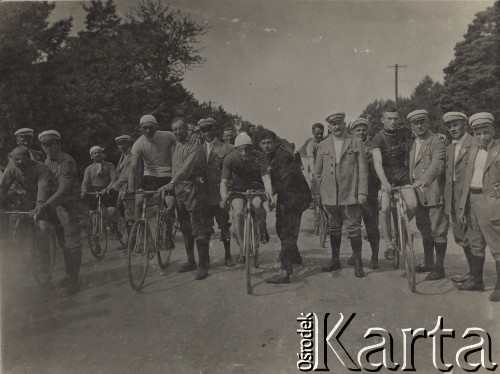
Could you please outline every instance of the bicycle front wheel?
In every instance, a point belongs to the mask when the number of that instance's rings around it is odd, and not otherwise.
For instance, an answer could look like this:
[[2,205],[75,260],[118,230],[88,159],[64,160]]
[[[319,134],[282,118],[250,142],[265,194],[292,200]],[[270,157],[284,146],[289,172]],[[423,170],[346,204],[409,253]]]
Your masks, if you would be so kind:
[[39,285],[43,285],[49,282],[52,276],[54,270],[56,255],[56,237],[54,232],[50,230],[47,238],[47,243],[42,243],[38,239],[38,235],[35,235],[35,241],[33,242],[32,251],[33,260],[35,268],[35,280]]
[[145,221],[140,219],[133,224],[130,234],[128,244],[128,272],[130,285],[134,290],[139,291],[143,288],[144,282],[147,274],[149,261],[149,252],[147,236],[147,225]]
[[102,215],[99,211],[95,211],[90,214],[87,229],[87,234],[88,242],[92,255],[97,259],[102,259],[107,249],[107,232],[105,224]]
[[162,213],[157,221],[157,229],[156,248],[158,259],[159,264],[162,269],[166,269],[169,264],[172,249],[170,237],[171,234],[167,226],[165,217]]
[[251,234],[253,234],[253,221],[251,217],[247,217],[245,220],[244,231],[244,244],[243,242],[245,255],[246,279],[246,285],[247,293],[250,294],[252,293],[251,275],[251,271],[253,259],[252,247],[255,240],[255,237]]
[[404,253],[406,269],[408,284],[411,291],[414,292],[416,291],[416,281],[415,260],[413,244],[413,239],[411,233],[411,229],[409,221],[407,216],[405,215],[403,220],[404,226],[403,226],[406,233],[406,237],[404,249]]

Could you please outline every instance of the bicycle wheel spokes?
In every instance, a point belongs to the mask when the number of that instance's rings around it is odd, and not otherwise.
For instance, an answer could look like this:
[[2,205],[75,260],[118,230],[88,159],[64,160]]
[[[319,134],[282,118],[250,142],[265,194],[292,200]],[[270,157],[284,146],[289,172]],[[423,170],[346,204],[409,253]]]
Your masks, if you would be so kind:
[[147,236],[147,230],[148,228],[144,220],[140,219],[135,222],[130,232],[130,235],[128,243],[128,268],[129,280],[132,288],[137,291],[141,290],[142,288],[147,274],[149,261],[149,252]]
[[159,216],[157,228],[156,247],[158,259],[159,264],[162,269],[166,269],[169,264],[172,249],[171,242],[171,235],[170,230],[167,226],[165,215],[162,212],[160,216]]
[[87,232],[88,243],[92,254],[96,259],[102,259],[107,249],[107,231],[104,224],[102,215],[99,211],[95,211],[90,214],[88,223]]

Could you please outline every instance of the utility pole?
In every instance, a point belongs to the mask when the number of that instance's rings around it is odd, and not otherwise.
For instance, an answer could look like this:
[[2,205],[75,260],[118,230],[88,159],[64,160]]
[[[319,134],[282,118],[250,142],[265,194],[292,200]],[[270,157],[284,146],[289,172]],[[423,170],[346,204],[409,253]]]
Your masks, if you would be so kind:
[[401,68],[405,68],[408,66],[404,65],[400,65],[396,64],[392,66],[386,66],[389,68],[394,68],[395,70],[395,101],[396,109],[398,109],[398,69]]

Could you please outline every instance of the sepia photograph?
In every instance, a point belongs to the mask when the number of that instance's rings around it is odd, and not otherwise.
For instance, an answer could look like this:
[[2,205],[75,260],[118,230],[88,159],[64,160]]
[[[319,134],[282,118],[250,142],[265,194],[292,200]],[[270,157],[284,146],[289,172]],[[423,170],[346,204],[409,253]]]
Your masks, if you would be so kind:
[[73,374],[86,373],[287,374],[305,372],[349,372],[484,373],[500,371],[500,0],[94,0],[0,1],[0,373]]

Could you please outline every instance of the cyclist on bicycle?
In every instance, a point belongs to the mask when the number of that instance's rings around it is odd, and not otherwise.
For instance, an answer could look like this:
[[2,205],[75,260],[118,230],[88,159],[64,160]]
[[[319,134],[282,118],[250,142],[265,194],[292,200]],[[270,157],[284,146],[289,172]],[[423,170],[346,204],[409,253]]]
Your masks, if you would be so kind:
[[[173,119],[172,128],[177,141],[172,158],[172,170],[173,176],[169,183],[161,187],[159,191],[175,192],[177,207],[178,217],[185,244],[187,256],[187,261],[178,272],[185,272],[197,270],[195,280],[201,280],[207,277],[209,264],[209,245],[212,227],[208,224],[207,200],[207,192],[204,179],[207,166],[205,153],[203,147],[198,144],[192,144],[188,139],[188,127],[186,122],[181,116]],[[199,258],[197,267],[194,256],[194,241],[196,241]]]
[[[266,157],[262,152],[255,150],[251,138],[246,133],[242,132],[235,139],[235,143],[236,151],[229,154],[224,161],[220,188],[221,200],[221,207],[225,207],[228,202],[229,184],[231,181],[232,185],[231,190],[234,192],[244,192],[247,190],[260,189],[264,189],[269,201],[270,207],[274,207],[272,184],[270,174],[270,167]],[[243,246],[244,232],[244,221],[246,201],[243,196],[233,197],[231,203],[233,211],[233,220],[237,240],[240,247],[240,254],[236,262],[244,263],[244,250]],[[265,210],[263,206],[263,202],[260,197],[256,197],[252,202],[255,210],[255,218],[261,233],[265,227]]]
[[118,229],[117,200],[117,191],[110,188],[113,182],[116,178],[116,173],[113,163],[105,162],[103,153],[104,149],[99,146],[94,146],[90,148],[90,155],[94,162],[85,169],[84,176],[81,188],[81,197],[90,210],[97,210],[98,206],[98,200],[96,196],[88,195],[89,192],[98,192],[103,193],[101,200],[102,206],[107,208],[111,223],[113,235],[120,240],[122,236]]
[[[136,140],[131,149],[131,163],[127,189],[132,193],[136,191],[139,187],[145,190],[152,191],[157,190],[171,181],[172,175],[172,154],[176,143],[176,139],[173,133],[169,131],[162,131],[158,130],[158,123],[155,117],[151,115],[143,115],[140,120],[140,128],[143,135]],[[166,222],[168,231],[172,232],[173,224],[175,217],[175,200],[174,196],[166,195],[164,202],[167,208],[167,213]],[[143,195],[136,195],[135,214],[137,220],[142,214],[142,207]],[[141,163],[142,158],[144,165],[144,172],[141,178],[138,180]]]
[[306,180],[301,170],[298,166],[294,159],[294,155],[283,146],[277,143],[277,137],[275,133],[269,130],[259,131],[260,147],[267,156],[271,170],[271,176],[273,192],[277,194],[276,217],[276,231],[281,243],[280,259],[281,265],[281,270],[279,275],[266,280],[267,283],[289,283],[292,272],[292,264],[302,264],[302,259],[297,246],[297,241],[300,229],[302,214],[308,207],[312,201],[312,195]]
[[[392,240],[391,225],[391,188],[400,186],[405,187],[412,185],[409,174],[408,167],[408,157],[409,151],[412,141],[412,131],[399,125],[399,115],[396,109],[388,108],[382,113],[381,120],[384,127],[372,138],[371,145],[375,170],[381,185],[381,205],[382,219],[381,226],[386,244],[385,258],[389,260],[393,259],[395,255],[396,245]],[[402,197],[406,204],[407,208],[407,214],[410,221],[414,216],[417,209],[417,198],[414,190],[410,188],[401,190]]]

